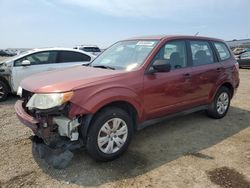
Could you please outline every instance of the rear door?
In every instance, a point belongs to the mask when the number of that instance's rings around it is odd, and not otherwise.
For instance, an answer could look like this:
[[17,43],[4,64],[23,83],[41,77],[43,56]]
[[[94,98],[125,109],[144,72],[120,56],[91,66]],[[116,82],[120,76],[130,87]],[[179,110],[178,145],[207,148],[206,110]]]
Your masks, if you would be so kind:
[[209,95],[212,89],[216,83],[221,74],[223,70],[221,64],[219,63],[211,42],[207,41],[199,40],[191,40],[187,43],[189,43],[189,50],[191,54],[192,68],[192,72],[193,86],[196,87],[195,97],[196,99],[196,103],[200,105],[201,104],[206,104],[208,100]]
[[[25,78],[34,74],[46,71],[53,69],[53,65],[56,64],[57,60],[57,52],[55,51],[45,51],[41,52],[37,52],[26,56],[14,61],[14,65],[12,71],[12,80],[13,90],[16,92],[19,86],[21,81]],[[22,62],[25,60],[26,60],[30,61],[30,65],[24,66],[22,66]]]
[[58,51],[58,53],[57,64],[54,64],[53,67],[54,69],[58,69],[70,67],[80,65],[87,63],[89,63],[91,61],[91,57],[86,54],[80,53],[81,52],[67,51]]

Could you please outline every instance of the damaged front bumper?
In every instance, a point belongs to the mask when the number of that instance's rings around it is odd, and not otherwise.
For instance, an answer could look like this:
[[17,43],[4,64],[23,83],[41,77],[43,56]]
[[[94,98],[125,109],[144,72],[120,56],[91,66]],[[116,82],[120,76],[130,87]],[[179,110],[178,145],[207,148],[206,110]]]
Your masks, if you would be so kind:
[[[69,152],[75,149],[81,148],[83,145],[83,141],[79,138],[79,134],[78,130],[81,123],[81,118],[70,119],[65,116],[65,112],[64,107],[48,112],[40,112],[42,111],[30,112],[26,107],[24,101],[18,100],[15,105],[15,109],[18,119],[25,125],[31,129],[36,136],[35,137],[36,142],[32,143],[37,146],[36,149],[38,152],[40,157],[45,159],[48,163],[53,165],[56,169],[58,166],[58,162],[50,162],[53,161],[57,161],[56,156],[65,160],[64,154],[65,155],[69,156]],[[70,157],[65,157],[69,160],[73,159],[72,158],[71,154]],[[41,154],[41,150],[45,150],[43,152],[42,156]],[[50,151],[48,152],[44,152],[45,151]],[[46,157],[43,155],[46,154]],[[47,157],[52,156],[54,157]],[[39,142],[36,141],[39,140]]]
[[31,116],[24,110],[23,105],[24,102],[20,100],[18,100],[15,105],[14,107],[18,118],[22,123],[28,127],[36,134],[38,133],[38,127],[39,121],[35,119],[35,118]]
[[60,136],[69,138],[70,141],[76,141],[79,139],[79,135],[78,128],[81,123],[79,118],[77,118],[71,119],[65,116],[65,112],[64,107],[58,107],[58,109],[55,109],[49,112],[50,111],[33,111],[31,116],[29,113],[31,113],[25,106],[25,105],[24,101],[20,100],[18,100],[15,105],[15,110],[18,117],[21,122],[28,127],[39,137],[43,138],[45,142],[50,142],[52,137]]

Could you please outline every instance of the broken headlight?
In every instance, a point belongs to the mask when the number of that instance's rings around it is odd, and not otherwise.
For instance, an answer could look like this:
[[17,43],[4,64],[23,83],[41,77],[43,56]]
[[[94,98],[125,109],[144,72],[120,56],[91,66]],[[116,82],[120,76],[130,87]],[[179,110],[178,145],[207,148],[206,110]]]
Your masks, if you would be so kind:
[[35,94],[31,97],[26,106],[27,107],[30,109],[36,108],[37,109],[49,109],[54,107],[59,106],[67,102],[72,98],[73,94],[73,92],[67,92],[65,93],[59,93],[41,94]]

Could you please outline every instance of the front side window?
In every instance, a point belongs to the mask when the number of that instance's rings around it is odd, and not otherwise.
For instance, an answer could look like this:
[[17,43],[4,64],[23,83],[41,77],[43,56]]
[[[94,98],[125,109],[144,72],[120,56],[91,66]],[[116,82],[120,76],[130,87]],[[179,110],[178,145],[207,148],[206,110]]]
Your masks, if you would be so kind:
[[113,69],[125,70],[129,71],[134,69],[138,67],[143,64],[145,60],[149,55],[158,42],[157,40],[133,40],[129,41],[122,41],[115,44],[105,51],[92,62],[91,66],[96,67],[109,67]]
[[193,65],[196,66],[210,64],[214,63],[214,59],[212,50],[208,42],[204,41],[190,41],[191,50],[192,56]]
[[32,65],[36,65],[49,64],[56,63],[57,53],[58,52],[53,51],[47,52],[40,52],[29,55],[15,61],[15,66],[21,66],[23,61],[26,60],[30,61],[31,66]]
[[214,42],[214,45],[219,55],[220,59],[221,60],[223,61],[229,59],[230,57],[231,56],[229,51],[227,47],[224,43],[220,42]]
[[60,63],[64,63],[79,62],[83,62],[90,61],[91,59],[91,57],[85,54],[80,53],[76,52],[64,51],[60,51],[59,54],[59,58],[58,62]]
[[170,64],[171,66],[171,70],[176,69],[187,67],[187,59],[186,46],[185,41],[173,41],[168,43],[162,47],[155,57],[153,61],[154,61],[153,63],[157,60],[166,60],[165,62]]

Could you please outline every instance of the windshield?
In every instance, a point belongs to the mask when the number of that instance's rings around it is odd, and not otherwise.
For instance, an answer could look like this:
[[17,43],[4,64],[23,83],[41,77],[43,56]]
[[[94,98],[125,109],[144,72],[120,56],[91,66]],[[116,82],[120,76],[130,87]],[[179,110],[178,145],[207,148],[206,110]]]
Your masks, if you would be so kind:
[[134,69],[142,65],[145,60],[151,52],[158,42],[157,40],[132,40],[130,41],[122,41],[115,44],[105,51],[92,62],[91,66],[96,67],[108,67],[114,69],[125,70],[129,71]]

